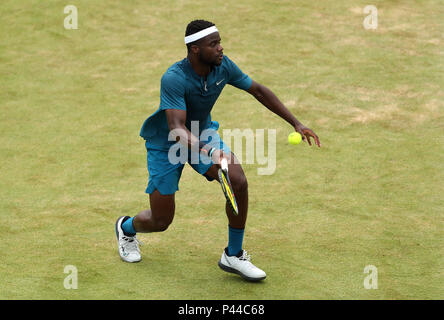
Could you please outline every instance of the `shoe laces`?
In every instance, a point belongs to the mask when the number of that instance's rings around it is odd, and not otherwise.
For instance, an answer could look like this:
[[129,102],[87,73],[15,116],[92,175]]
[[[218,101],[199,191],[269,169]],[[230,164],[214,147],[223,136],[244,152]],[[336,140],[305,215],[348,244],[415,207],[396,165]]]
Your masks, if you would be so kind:
[[245,261],[250,261],[251,259],[251,255],[249,255],[248,256],[247,251],[243,250],[242,256],[238,259]]
[[142,245],[142,242],[139,241],[136,237],[137,236],[130,237],[126,236],[122,236],[122,238],[124,241],[123,245],[124,245],[125,248],[132,250],[137,250],[139,245]]

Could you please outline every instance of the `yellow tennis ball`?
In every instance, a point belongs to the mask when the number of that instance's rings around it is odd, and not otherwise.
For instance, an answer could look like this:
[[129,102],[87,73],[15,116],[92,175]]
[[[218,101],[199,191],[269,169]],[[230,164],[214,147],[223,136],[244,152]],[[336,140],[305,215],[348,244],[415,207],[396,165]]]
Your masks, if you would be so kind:
[[289,134],[288,138],[288,142],[293,145],[297,145],[298,144],[302,141],[302,137],[300,133],[296,132],[293,132]]

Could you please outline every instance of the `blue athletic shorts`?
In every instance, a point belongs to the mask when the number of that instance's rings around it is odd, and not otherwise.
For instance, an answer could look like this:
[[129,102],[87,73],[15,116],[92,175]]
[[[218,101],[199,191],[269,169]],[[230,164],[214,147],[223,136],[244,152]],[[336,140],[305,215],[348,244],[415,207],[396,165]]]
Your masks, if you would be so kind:
[[[213,164],[210,158],[199,153],[188,150],[179,143],[173,144],[176,152],[168,151],[160,150],[150,147],[146,142],[147,156],[147,167],[149,175],[149,181],[145,192],[150,194],[157,189],[162,195],[174,194],[179,189],[178,185],[185,163],[189,163],[194,170],[203,175],[210,181],[214,179],[204,175]],[[225,153],[230,154],[231,150],[222,140],[217,131],[218,125],[216,121],[216,130],[212,129],[208,139],[203,139],[207,144],[218,149],[222,149]]]

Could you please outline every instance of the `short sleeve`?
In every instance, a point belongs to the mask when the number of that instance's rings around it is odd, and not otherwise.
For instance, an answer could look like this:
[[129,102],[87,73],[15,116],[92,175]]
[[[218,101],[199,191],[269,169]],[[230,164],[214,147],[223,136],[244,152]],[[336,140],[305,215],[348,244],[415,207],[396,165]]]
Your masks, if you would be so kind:
[[160,106],[160,110],[171,109],[177,109],[186,110],[185,95],[185,82],[183,76],[172,70],[168,70],[162,77],[161,81]]
[[246,74],[242,72],[238,66],[226,56],[225,57],[226,61],[227,59],[227,66],[229,74],[229,78],[228,83],[229,84],[243,90],[247,90],[251,87],[252,83],[252,79]]

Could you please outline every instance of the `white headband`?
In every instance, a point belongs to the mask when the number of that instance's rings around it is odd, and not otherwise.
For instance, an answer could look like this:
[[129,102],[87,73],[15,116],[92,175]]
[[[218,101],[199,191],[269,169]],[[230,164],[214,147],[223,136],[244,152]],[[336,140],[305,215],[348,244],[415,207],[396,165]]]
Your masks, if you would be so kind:
[[198,32],[185,37],[185,44],[191,43],[200,39],[207,36],[208,35],[215,32],[218,32],[218,29],[215,27],[217,26],[212,26]]

